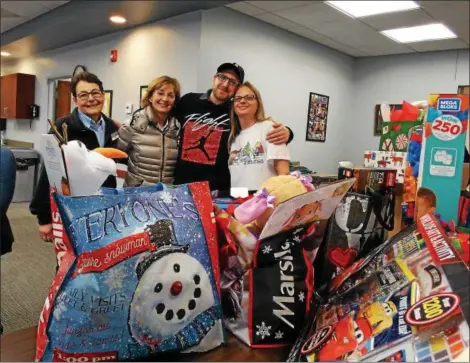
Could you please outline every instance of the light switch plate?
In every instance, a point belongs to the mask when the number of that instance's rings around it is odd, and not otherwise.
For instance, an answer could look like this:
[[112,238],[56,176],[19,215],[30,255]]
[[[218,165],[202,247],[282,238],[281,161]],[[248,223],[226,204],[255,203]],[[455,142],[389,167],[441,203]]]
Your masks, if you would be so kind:
[[131,103],[125,105],[125,110],[126,114],[132,114],[133,110],[133,104]]

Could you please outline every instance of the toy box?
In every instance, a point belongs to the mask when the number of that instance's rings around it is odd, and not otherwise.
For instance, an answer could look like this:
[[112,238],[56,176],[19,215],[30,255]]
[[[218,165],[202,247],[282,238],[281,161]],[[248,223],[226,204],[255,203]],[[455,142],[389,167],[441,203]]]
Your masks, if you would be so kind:
[[364,167],[383,168],[391,168],[397,170],[396,182],[403,185],[404,177],[404,165],[406,158],[406,152],[384,151],[378,151],[368,150],[364,152]]
[[[418,188],[424,188],[422,192],[418,189],[418,196],[421,200],[416,203],[418,217],[424,213],[427,209],[431,210],[435,209],[435,213],[439,214],[444,221],[448,222],[457,220],[457,214],[462,177],[465,148],[465,140],[468,124],[468,113],[469,97],[464,95],[440,94],[431,94],[428,99],[428,108],[426,117],[420,165],[420,177],[418,181]],[[420,194],[425,195],[421,199]]]
[[418,221],[418,225],[409,226],[367,255],[360,259],[331,282],[328,296],[324,299],[316,299],[313,304],[311,318],[290,353],[288,361],[434,361],[450,361],[462,353],[469,345],[469,323],[470,318],[468,282],[468,270],[458,256],[437,219],[432,214],[427,214]]

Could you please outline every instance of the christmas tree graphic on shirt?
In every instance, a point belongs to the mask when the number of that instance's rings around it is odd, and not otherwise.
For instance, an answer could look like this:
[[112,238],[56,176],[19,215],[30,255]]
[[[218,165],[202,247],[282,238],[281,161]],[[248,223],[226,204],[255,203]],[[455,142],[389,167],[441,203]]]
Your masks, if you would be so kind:
[[251,146],[250,142],[247,142],[245,146],[238,150],[232,150],[230,154],[229,163],[230,166],[246,165],[257,164],[261,164],[265,162],[264,152],[264,147],[260,141],[256,142],[254,147]]

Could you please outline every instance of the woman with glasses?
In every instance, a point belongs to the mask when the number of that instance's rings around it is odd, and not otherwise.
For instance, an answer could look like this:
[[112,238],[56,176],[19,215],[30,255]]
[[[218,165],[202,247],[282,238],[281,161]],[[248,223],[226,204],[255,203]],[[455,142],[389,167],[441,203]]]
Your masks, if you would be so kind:
[[167,184],[172,184],[178,153],[179,122],[170,112],[180,97],[180,84],[176,79],[166,76],[162,76],[153,80],[149,85],[146,93],[141,101],[141,108],[134,112],[129,125],[122,125],[119,131],[118,147],[129,154],[128,169],[124,186],[150,185],[160,182]]
[[287,175],[289,171],[289,164],[290,156],[287,144],[277,145],[267,142],[267,134],[272,128],[272,120],[265,116],[263,104],[259,91],[249,82],[245,82],[240,86],[235,94],[233,106],[231,112],[231,131],[229,139],[229,166],[231,178],[231,187],[243,187],[255,192],[263,182],[273,176],[280,175]]
[[[88,150],[92,150],[99,147],[116,147],[117,132],[118,128],[112,120],[102,113],[105,99],[103,85],[100,79],[94,74],[87,72],[81,72],[72,79],[72,95],[76,107],[71,114],[56,120],[55,125],[61,133],[64,125],[67,125],[69,141],[76,140],[81,141]],[[42,166],[39,179],[30,208],[31,213],[37,216],[39,227],[39,234],[41,238],[46,241],[53,241],[52,228],[52,221],[50,205],[49,188],[49,182],[45,168]],[[103,186],[108,187],[116,187],[116,178],[111,176],[104,182]]]

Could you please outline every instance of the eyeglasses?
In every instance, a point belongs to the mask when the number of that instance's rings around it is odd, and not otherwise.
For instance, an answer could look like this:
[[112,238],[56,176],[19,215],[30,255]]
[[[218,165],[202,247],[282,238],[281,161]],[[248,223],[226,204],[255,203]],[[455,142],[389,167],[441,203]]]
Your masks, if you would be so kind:
[[221,73],[217,73],[216,76],[221,82],[225,82],[228,81],[228,84],[232,87],[237,87],[239,84],[239,82],[235,80],[228,77]]
[[241,96],[237,96],[234,98],[234,102],[242,102],[240,101],[244,100],[248,102],[254,101],[256,99],[256,95],[252,94],[248,94],[250,95]]
[[77,98],[82,101],[87,101],[90,95],[94,98],[92,99],[99,99],[103,94],[101,91],[95,90],[91,92],[82,92],[78,94],[77,94],[76,98]]

